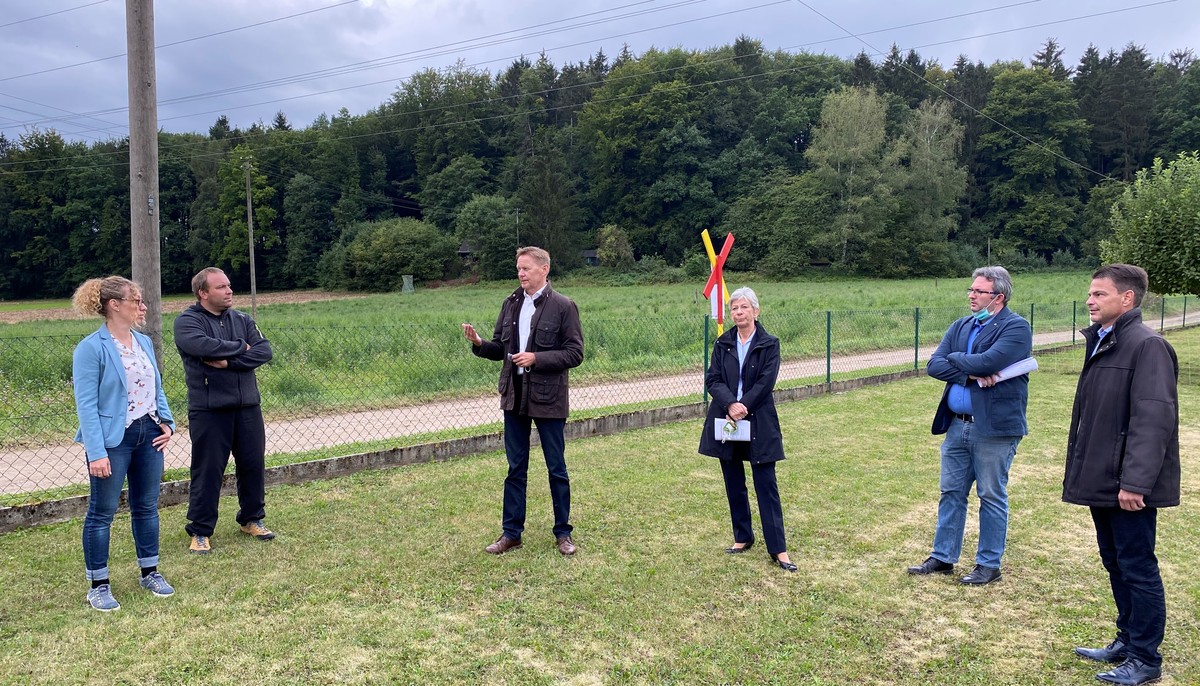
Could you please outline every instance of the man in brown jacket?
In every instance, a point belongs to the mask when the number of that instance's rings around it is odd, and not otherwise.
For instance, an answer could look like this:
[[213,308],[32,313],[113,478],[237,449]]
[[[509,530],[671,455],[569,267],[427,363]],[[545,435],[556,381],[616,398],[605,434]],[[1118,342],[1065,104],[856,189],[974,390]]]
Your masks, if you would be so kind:
[[576,550],[569,521],[570,487],[564,452],[565,444],[564,429],[569,410],[569,370],[582,362],[584,344],[577,306],[568,298],[554,291],[546,280],[551,266],[549,253],[539,247],[524,247],[517,250],[517,273],[520,285],[503,303],[491,341],[484,341],[470,323],[462,324],[463,332],[476,356],[503,362],[498,385],[504,417],[504,440],[509,467],[504,487],[502,533],[484,552],[498,555],[521,546],[526,510],[526,489],[532,424],[536,424],[548,471],[553,505],[556,545],[561,555],[573,555]]
[[1180,504],[1179,420],[1177,394],[1178,362],[1173,348],[1156,332],[1142,323],[1140,305],[1148,286],[1147,272],[1135,265],[1113,264],[1094,272],[1087,303],[1093,324],[1082,332],[1086,341],[1085,362],[1079,378],[1070,427],[1062,500],[1090,507],[1102,562],[1108,573],[1117,611],[1115,640],[1103,648],[1075,648],[1077,654],[1088,659],[1122,664],[1096,676],[1102,682],[1136,686],[1158,680],[1162,674],[1160,647],[1164,634],[1166,617],[1165,594],[1155,552],[1157,509]]

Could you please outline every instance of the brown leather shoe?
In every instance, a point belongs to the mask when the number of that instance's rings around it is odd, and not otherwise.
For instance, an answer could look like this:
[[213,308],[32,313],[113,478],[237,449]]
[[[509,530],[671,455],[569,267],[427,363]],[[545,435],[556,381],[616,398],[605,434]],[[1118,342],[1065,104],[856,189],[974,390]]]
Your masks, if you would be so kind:
[[502,534],[497,540],[483,549],[487,554],[500,555],[510,550],[516,549],[521,547],[522,543],[520,539],[512,539]]
[[578,550],[572,539],[569,535],[556,537],[556,544],[558,551],[564,556],[571,556]]

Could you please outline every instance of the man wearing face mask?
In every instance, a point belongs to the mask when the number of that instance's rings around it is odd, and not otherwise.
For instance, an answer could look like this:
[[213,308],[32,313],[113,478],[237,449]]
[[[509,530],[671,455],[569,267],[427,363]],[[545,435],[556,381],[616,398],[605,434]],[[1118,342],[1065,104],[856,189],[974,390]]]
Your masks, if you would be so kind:
[[988,266],[974,270],[972,286],[967,290],[971,313],[952,324],[927,364],[927,374],[946,383],[932,426],[933,435],[946,435],[941,447],[940,500],[932,553],[922,564],[908,568],[909,575],[951,574],[962,550],[969,493],[974,482],[980,502],[978,545],[974,569],[959,580],[966,585],[985,585],[1001,578],[1001,559],[1005,546],[1008,521],[1007,481],[1010,467],[1021,438],[1028,433],[1026,417],[1028,378],[1025,374],[1000,381],[996,375],[1004,368],[1032,355],[1032,331],[1028,322],[1008,308],[1012,290],[1010,274],[1001,266]]

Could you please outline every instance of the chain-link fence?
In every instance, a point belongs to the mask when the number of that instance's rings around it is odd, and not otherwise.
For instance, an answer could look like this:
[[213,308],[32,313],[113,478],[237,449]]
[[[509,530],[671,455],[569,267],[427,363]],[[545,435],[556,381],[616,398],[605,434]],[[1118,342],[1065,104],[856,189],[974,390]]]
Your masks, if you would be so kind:
[[[473,357],[455,320],[414,325],[355,327],[265,327],[274,350],[274,360],[257,372],[267,424],[268,465],[292,463],[499,431],[501,416],[495,391],[499,364]],[[77,427],[71,384],[71,357],[80,335],[0,338],[0,507],[50,500],[88,492],[83,447],[71,442]],[[717,333],[715,322],[698,317],[656,317],[642,322],[585,318],[586,361],[571,374],[571,417],[701,402],[707,351]],[[780,387],[824,383],[921,368],[950,324],[964,313],[961,307],[765,314],[762,325],[782,341]],[[165,480],[186,479],[190,450],[186,425],[186,396],[182,368],[169,331],[164,336],[163,377],[168,400],[180,426],[168,450]],[[1015,307],[1034,324],[1036,348],[1070,345],[1081,340],[1076,331],[1089,323],[1083,302]],[[1157,328],[1179,328],[1189,323],[1187,298],[1148,298],[1143,306],[1145,322]],[[477,323],[482,332],[491,324]]]

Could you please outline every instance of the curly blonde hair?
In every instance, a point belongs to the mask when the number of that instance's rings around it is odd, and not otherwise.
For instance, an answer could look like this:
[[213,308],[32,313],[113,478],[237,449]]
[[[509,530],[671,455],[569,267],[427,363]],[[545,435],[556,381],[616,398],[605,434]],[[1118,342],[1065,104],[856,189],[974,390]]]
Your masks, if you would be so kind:
[[72,298],[72,307],[76,313],[87,316],[96,315],[108,318],[108,303],[114,299],[123,299],[129,297],[140,297],[140,288],[135,282],[120,276],[113,275],[105,277],[89,279],[77,288]]

